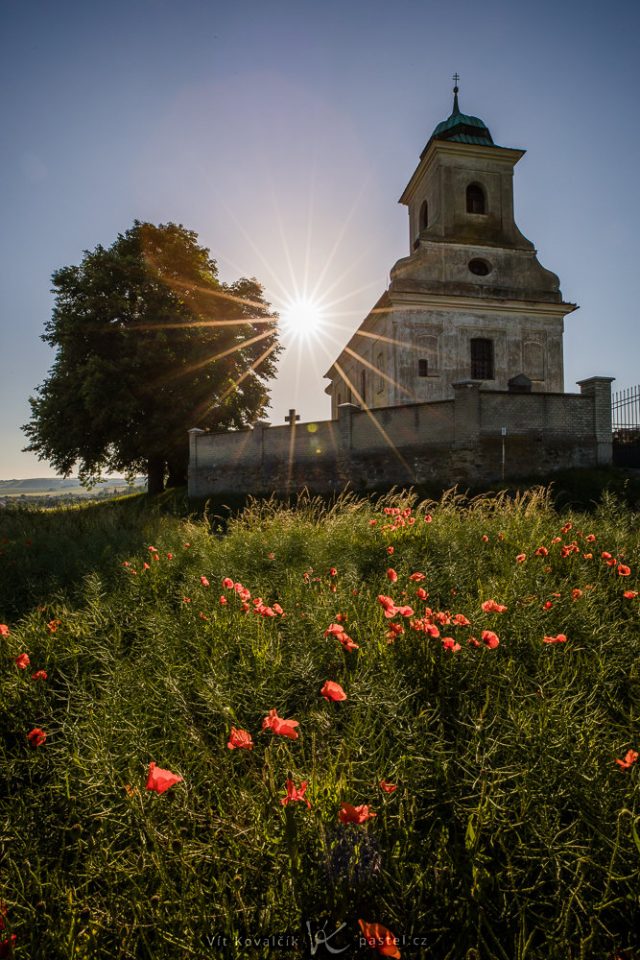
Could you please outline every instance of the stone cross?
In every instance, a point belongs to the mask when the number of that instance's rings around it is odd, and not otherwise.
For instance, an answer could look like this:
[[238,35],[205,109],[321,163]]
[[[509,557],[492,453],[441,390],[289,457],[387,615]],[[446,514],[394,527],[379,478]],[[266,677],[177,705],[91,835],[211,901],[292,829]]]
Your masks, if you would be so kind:
[[300,420],[300,415],[296,413],[295,408],[291,408],[288,415],[289,416],[285,416],[285,422],[288,422],[292,428],[296,422]]

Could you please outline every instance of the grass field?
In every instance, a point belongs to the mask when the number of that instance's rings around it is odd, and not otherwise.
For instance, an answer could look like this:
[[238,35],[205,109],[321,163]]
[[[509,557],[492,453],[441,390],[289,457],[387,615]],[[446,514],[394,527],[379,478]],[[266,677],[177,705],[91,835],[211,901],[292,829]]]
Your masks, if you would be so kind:
[[[291,508],[258,502],[223,526],[213,518],[188,520],[140,497],[55,511],[15,510],[0,516],[0,692],[2,772],[0,783],[0,957],[88,960],[106,958],[398,956],[434,960],[631,960],[640,956],[640,808],[638,792],[640,736],[640,516],[608,496],[594,513],[558,513],[542,489],[512,500],[505,496],[418,503],[408,494],[375,502],[345,497],[333,507],[306,500]],[[168,787],[161,771],[181,777]]]

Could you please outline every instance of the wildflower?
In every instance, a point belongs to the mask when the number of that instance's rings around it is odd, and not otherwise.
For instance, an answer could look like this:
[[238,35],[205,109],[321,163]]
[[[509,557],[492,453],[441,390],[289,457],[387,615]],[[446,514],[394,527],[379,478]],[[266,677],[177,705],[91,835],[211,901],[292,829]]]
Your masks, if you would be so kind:
[[495,600],[491,599],[482,603],[481,607],[484,612],[491,612],[500,613],[504,612],[508,609],[507,606],[497,603]]
[[171,561],[174,557],[173,553],[170,553],[170,552],[166,554],[166,558]]
[[151,545],[149,546],[148,547],[148,551],[151,553],[156,553],[158,552],[156,547]]
[[623,593],[623,597],[626,599],[634,599],[639,595],[637,591],[630,590]]
[[246,749],[251,750],[254,746],[251,735],[249,732],[243,729],[238,729],[233,726],[232,725],[227,746],[230,749]]
[[618,564],[617,571],[618,575],[625,577],[630,576],[631,570],[629,566],[622,564]]
[[431,523],[433,518],[432,517],[430,514],[426,514],[424,518],[424,522],[427,523]]
[[398,948],[398,938],[384,926],[378,923],[369,923],[359,918],[359,924],[364,938],[370,948],[377,951],[381,956],[395,958],[399,960],[401,954]]
[[146,562],[143,562],[142,568],[143,570],[147,570],[151,569],[151,568],[150,564],[145,561]]
[[476,647],[480,647],[481,645],[477,638],[473,636],[469,636],[467,642],[472,645]]
[[33,728],[27,735],[27,739],[31,747],[35,748],[41,746],[46,742],[47,736],[46,732],[39,728]]
[[527,557],[526,553],[521,553],[516,556],[516,563],[520,564],[526,561]]
[[553,605],[552,601],[548,600],[543,605],[543,609],[547,610],[552,609]]
[[284,806],[292,802],[299,801],[305,802],[308,808],[311,809],[311,805],[309,801],[304,795],[308,785],[308,781],[301,782],[300,787],[296,788],[293,780],[288,778],[286,782],[286,788],[287,792],[285,797],[281,798],[280,803]]
[[398,574],[393,568],[389,568],[386,572],[387,577],[389,581],[393,583],[397,582],[398,578]]
[[182,602],[186,604],[191,603],[191,598],[185,596],[184,598],[183,596],[183,600]]
[[231,578],[227,577],[223,578],[222,583],[223,588],[228,589],[232,589],[234,586],[234,582]]
[[583,596],[583,592],[582,590],[578,588],[574,588],[571,592],[571,596],[574,601],[578,599]]
[[324,684],[320,692],[323,697],[328,701],[343,701],[347,699],[347,696],[341,686],[337,683],[328,680]]
[[409,577],[409,581],[419,582],[423,582],[426,578],[426,574],[419,572],[413,572]]
[[376,525],[377,525],[378,521],[377,519],[373,519],[369,520],[369,525],[372,527]]
[[[347,615],[341,613],[337,613],[339,614],[336,614],[336,620],[340,623],[341,623],[347,620]],[[275,609],[275,604],[274,607]]]
[[386,781],[383,779],[379,781],[379,787],[385,792],[390,794],[396,791],[397,785]]
[[191,544],[189,543],[183,543],[183,548],[185,549],[189,549],[191,546]]
[[272,605],[273,612],[277,614],[277,615],[284,616],[284,612],[282,607],[277,602]]
[[454,638],[448,637],[443,637],[442,640],[443,648],[452,652],[458,652],[461,648],[460,644],[455,641]]
[[329,571],[329,575],[332,577],[336,577],[338,572],[336,568],[335,567],[331,567]]
[[489,542],[489,538],[488,535],[484,534],[483,534],[481,538],[482,542],[486,543]]
[[434,624],[426,623],[424,626],[424,631],[431,637],[435,639],[440,636],[440,632],[438,628]]
[[364,823],[368,820],[377,816],[377,814],[369,809],[369,806],[364,804],[356,806],[346,803],[342,803],[338,816],[341,823],[353,823],[360,824]]
[[567,642],[567,636],[560,633],[555,636],[544,636],[543,642],[547,644],[558,644]]
[[203,587],[209,587],[210,583],[206,576],[205,577],[204,575],[200,577],[200,581]]
[[387,642],[390,643],[394,641],[397,636],[404,634],[404,629],[400,623],[389,623],[389,629],[386,634]]
[[394,547],[390,545],[391,546],[387,546],[386,551],[388,555],[393,555],[394,553]]
[[199,612],[198,616],[199,616],[200,619],[204,621],[208,621],[209,619],[209,617],[205,614],[203,612]]
[[395,616],[397,612],[397,608],[392,598],[384,595],[377,595],[378,602],[382,605],[384,612],[384,616],[388,618]]
[[585,538],[587,542],[594,542],[596,541],[596,537],[594,534],[589,534]]
[[30,659],[27,653],[22,653],[16,657],[15,660],[16,665],[19,669],[24,670],[30,665]]
[[227,605],[228,603],[226,596],[222,595],[219,598],[219,604],[222,605]]
[[41,681],[47,680],[48,676],[45,670],[42,669],[35,672],[30,679],[38,681],[43,680]]
[[[53,619],[47,623],[47,628],[50,633],[55,633],[60,625],[61,625],[61,621],[58,619]],[[135,574],[135,569],[131,571]]]
[[499,638],[495,632],[488,630],[484,630],[481,634],[481,639],[484,644],[490,649],[494,649],[498,646],[500,642]]
[[420,587],[419,587],[416,592],[416,597],[421,600],[425,600],[429,598],[429,594],[424,588]]
[[583,557],[585,560],[589,560],[593,559],[593,554],[591,553],[585,553],[584,552]]
[[534,555],[544,557],[548,556],[548,552],[549,552],[547,548],[543,546],[539,546],[534,552]]
[[174,785],[184,781],[182,777],[168,770],[157,767],[156,762],[150,762],[146,787],[147,790],[156,792],[162,794]]
[[269,729],[275,734],[281,735],[293,740],[298,739],[299,735],[295,728],[299,726],[299,722],[292,720],[286,720],[278,717],[276,709],[271,709],[262,723],[262,730]]
[[349,651],[349,652],[354,650],[359,649],[359,645],[354,641],[344,632],[336,636],[339,641],[345,650]]
[[9,627],[5,624],[0,624],[0,636],[5,637],[9,635],[10,631]]
[[470,622],[464,615],[460,614],[456,614],[453,618],[452,623],[457,626],[469,626]]
[[562,534],[566,534],[568,531],[572,529],[573,525],[571,522],[567,522],[562,528],[561,530]]
[[630,749],[625,755],[624,759],[620,759],[616,758],[615,762],[623,769],[625,770],[629,769],[632,765],[636,763],[640,755],[637,751]]

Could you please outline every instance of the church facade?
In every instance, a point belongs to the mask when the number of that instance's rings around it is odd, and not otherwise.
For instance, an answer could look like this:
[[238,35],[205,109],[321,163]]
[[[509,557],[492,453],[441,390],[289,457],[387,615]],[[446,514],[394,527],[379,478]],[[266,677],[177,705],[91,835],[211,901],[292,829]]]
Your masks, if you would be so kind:
[[460,112],[456,86],[452,114],[436,126],[399,201],[408,207],[410,254],[394,265],[389,286],[327,373],[333,419],[342,402],[354,402],[372,408],[453,398],[453,382],[470,379],[492,390],[524,389],[559,393],[563,392],[563,320],[577,306],[563,302],[558,277],[539,263],[534,246],[519,230],[514,219],[513,170],[525,151],[495,145],[484,121]]
[[244,430],[222,433],[190,429],[189,495],[196,497],[233,493],[289,495],[304,488],[323,494],[338,492],[348,484],[357,491],[386,489],[397,484],[421,487],[484,486],[509,478],[549,477],[555,470],[611,463],[611,377],[592,377],[579,383],[580,393],[564,393],[563,318],[577,307],[563,300],[557,276],[539,263],[534,245],[520,233],[514,219],[513,170],[524,151],[495,145],[484,121],[460,112],[456,87],[451,115],[436,126],[399,201],[408,207],[410,253],[395,264],[386,290],[328,370],[331,420],[304,424],[292,409],[284,426],[260,422]]

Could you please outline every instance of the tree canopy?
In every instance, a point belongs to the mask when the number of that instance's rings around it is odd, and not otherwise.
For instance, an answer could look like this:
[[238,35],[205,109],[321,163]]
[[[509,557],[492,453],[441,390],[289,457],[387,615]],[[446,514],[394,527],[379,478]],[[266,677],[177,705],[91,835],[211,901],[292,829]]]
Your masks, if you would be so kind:
[[274,376],[278,346],[276,320],[257,280],[242,278],[229,285],[219,281],[217,267],[195,233],[173,223],[157,225],[137,221],[107,249],[101,246],[85,252],[80,265],[64,267],[53,274],[54,309],[41,338],[57,350],[53,366],[31,400],[32,418],[23,428],[30,441],[26,449],[49,461],[60,474],[67,475],[77,466],[82,481],[95,481],[103,470],[148,474],[150,492],[161,490],[167,465],[170,484],[184,482],[188,457],[188,428],[219,429],[241,428],[260,419],[269,404],[267,381]]

